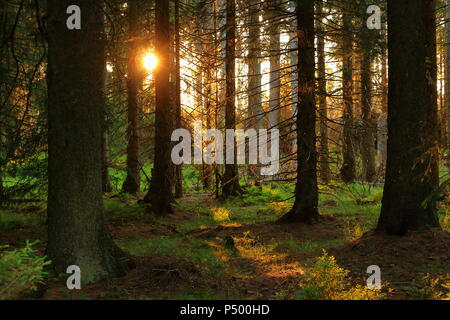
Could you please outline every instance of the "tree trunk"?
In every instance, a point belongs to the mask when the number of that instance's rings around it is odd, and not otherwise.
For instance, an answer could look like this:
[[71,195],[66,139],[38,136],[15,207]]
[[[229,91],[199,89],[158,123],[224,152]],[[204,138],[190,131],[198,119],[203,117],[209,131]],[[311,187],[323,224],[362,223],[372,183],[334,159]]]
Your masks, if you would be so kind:
[[[219,30],[220,50],[219,59],[226,60],[227,39],[226,41],[227,27],[227,0],[218,0],[219,4],[219,19],[218,24]],[[220,104],[218,117],[217,121],[221,128],[225,125],[226,110],[227,92],[226,75],[227,74],[226,67],[227,66],[226,62],[222,64],[222,67],[219,74],[221,78],[218,78],[219,86],[219,95],[218,99]]]
[[162,0],[156,0],[156,39],[155,43],[156,53],[159,59],[158,65],[154,70],[156,94],[155,129],[155,141],[154,164],[149,191],[144,200],[152,205],[150,210],[156,214],[163,215],[173,212],[172,204],[174,200],[172,188],[172,180],[173,176],[171,160],[171,130],[173,126],[172,117],[170,95],[170,42],[169,5],[168,1]]
[[[236,94],[235,83],[235,70],[236,72],[235,59],[236,33],[236,5],[235,0],[226,0],[226,57],[225,61],[226,67],[226,95],[225,118],[225,128],[235,130],[236,126],[236,121],[235,98]],[[236,146],[236,141],[235,137],[233,141],[226,141],[226,145],[232,143],[234,147],[234,164],[225,164],[225,170],[222,183],[222,198],[226,199],[227,198],[238,195],[242,193],[239,182],[239,175],[237,163]]]
[[320,148],[319,155],[320,177],[324,183],[328,183],[331,178],[331,173],[328,155],[329,151],[328,144],[328,132],[327,121],[328,115],[327,100],[326,77],[325,50],[325,38],[324,26],[322,22],[323,8],[323,0],[320,0],[317,6],[317,13],[319,21],[317,23],[317,38],[318,72],[319,109],[320,119]]
[[343,42],[342,46],[343,64],[343,69],[342,73],[343,79],[343,148],[343,162],[341,170],[341,177],[344,182],[349,183],[354,181],[356,173],[355,170],[354,138],[353,117],[353,43],[351,25],[350,0],[345,0],[346,2],[343,14]]
[[104,95],[103,89],[105,66],[104,28],[103,7],[97,3],[89,0],[81,0],[77,2],[83,9],[83,26],[81,30],[73,31],[67,29],[66,24],[67,15],[65,9],[73,3],[68,0],[48,0],[48,171],[48,238],[47,255],[52,262],[51,266],[56,274],[65,273],[68,266],[76,265],[81,268],[82,284],[92,283],[121,274],[124,268],[119,262],[122,253],[114,243],[105,225],[103,210],[101,171],[101,142]]
[[380,117],[378,118],[377,129],[377,143],[378,155],[380,160],[380,164],[381,168],[385,168],[387,159],[387,107],[388,85],[387,65],[386,56],[386,51],[383,51],[381,59],[382,73],[382,84],[381,82],[382,90],[382,98],[381,96],[382,104],[382,108]]
[[[3,168],[7,163],[5,151],[6,148],[4,127],[6,126],[6,108],[4,108],[6,104],[5,97],[7,97],[7,91],[6,87],[7,79],[7,68],[8,64],[6,60],[6,53],[7,49],[5,45],[4,47],[0,48],[0,200],[2,199],[2,195],[4,191],[3,182]],[[2,5],[2,10],[0,10],[0,43],[4,44],[9,34],[8,29],[8,14],[7,5],[6,1],[1,0],[0,4]]]
[[139,112],[138,103],[138,93],[142,77],[142,65],[141,58],[139,54],[140,31],[139,14],[141,9],[139,6],[141,0],[132,0],[128,2],[128,10],[129,32],[130,43],[128,55],[128,75],[127,80],[128,102],[128,116],[127,139],[127,176],[123,184],[122,190],[127,193],[134,194],[140,191],[140,175],[139,152],[138,116]]
[[[181,75],[180,52],[180,15],[179,11],[180,7],[180,0],[175,0],[175,70],[175,82],[176,90],[175,117],[176,129],[181,128],[182,124],[181,122],[182,118],[181,95]],[[179,199],[179,198],[183,197],[183,184],[182,165],[175,165],[175,198]]]
[[450,172],[450,0],[447,0],[446,5],[446,22],[445,26],[446,34],[446,70],[445,89],[447,117],[447,162],[446,166],[448,171]]
[[297,0],[298,46],[298,79],[299,97],[298,114],[296,122],[297,126],[297,159],[298,163],[296,188],[295,195],[295,202],[293,208],[279,220],[287,223],[298,222],[314,223],[319,219],[318,204],[317,167],[316,134],[315,76],[315,54],[314,42],[315,38],[314,21],[314,0]]
[[102,189],[104,193],[108,193],[112,191],[108,169],[108,137],[106,125],[106,123],[105,125],[106,120],[104,116],[103,124],[101,146],[101,151],[102,173]]
[[362,53],[361,72],[361,94],[362,116],[362,134],[361,153],[363,172],[363,179],[367,182],[374,182],[376,175],[375,152],[374,148],[375,146],[375,123],[372,118],[372,72],[371,68],[372,64],[372,56],[371,54],[372,46],[368,32],[371,30],[364,28],[361,32]]
[[435,200],[426,201],[436,189],[438,184],[437,96],[435,6],[435,0],[389,0],[388,7],[389,84],[388,105],[388,141],[386,179],[380,218],[378,224],[378,231],[401,236],[410,230],[439,226]]
[[110,76],[109,72],[105,72],[104,91],[104,106],[105,108],[103,114],[102,121],[103,119],[102,128],[101,153],[102,171],[102,189],[104,193],[112,192],[112,188],[109,175],[108,147],[108,131],[107,114],[108,98],[109,94]]
[[269,44],[270,66],[270,80],[269,103],[269,109],[270,111],[268,115],[269,129],[277,127],[280,122],[280,116],[281,112],[280,103],[281,79],[280,42],[280,25],[277,20],[280,13],[280,0],[274,0],[269,3],[267,8],[268,14],[267,13],[269,26],[268,30],[269,32]]
[[[289,32],[289,47],[290,53],[289,53],[290,75],[291,99],[292,104],[291,109],[292,118],[294,123],[291,130],[295,131],[294,137],[292,140],[292,153],[296,152],[297,147],[296,132],[296,126],[295,124],[297,115],[298,95],[298,70],[296,69],[298,62],[297,47],[298,49],[297,36],[294,32]],[[295,14],[295,1],[291,0],[287,2],[288,11]]]
[[8,3],[7,1],[2,1],[0,4],[1,8],[0,13],[0,43],[4,45],[0,49],[0,200],[4,194],[3,175],[11,156],[14,152],[14,145],[9,137],[11,136],[9,133],[11,125],[10,123],[12,118],[11,116],[12,112],[10,101],[13,88],[15,84],[10,75],[12,63],[11,59],[10,46],[11,39],[9,39],[11,33],[11,29],[14,23],[12,12],[13,12],[12,3]]
[[[247,91],[248,103],[247,110],[250,121],[247,122],[247,126],[258,130],[264,127],[265,116],[263,107],[262,106],[262,88],[261,57],[261,29],[259,20],[261,8],[261,0],[249,0],[249,16],[248,27],[249,31],[248,42],[248,53],[247,57],[248,65],[248,78]],[[249,176],[254,179],[255,185],[260,185],[259,166],[250,164],[247,168]],[[247,154],[251,151],[247,150]]]
[[[213,35],[203,35],[202,50],[203,54],[202,65],[204,76],[204,96],[203,113],[205,120],[204,129],[210,129],[213,125],[213,110],[215,101],[214,96],[213,88],[215,80],[214,77],[214,68],[215,64],[214,57],[215,52]],[[203,7],[201,12],[203,24],[202,23],[203,30],[215,30],[213,18],[214,16],[214,9],[212,3],[206,3]],[[202,179],[205,190],[209,190],[213,184],[212,185],[213,171],[213,166],[204,163],[202,170]]]
[[253,128],[258,129],[263,128],[264,124],[264,111],[262,107],[262,92],[261,88],[262,80],[260,56],[261,56],[261,49],[260,36],[261,36],[259,19],[260,13],[260,8],[261,0],[249,0],[249,21],[248,52],[247,61],[248,59],[248,86],[247,90],[248,98],[248,112],[251,120],[249,125]]

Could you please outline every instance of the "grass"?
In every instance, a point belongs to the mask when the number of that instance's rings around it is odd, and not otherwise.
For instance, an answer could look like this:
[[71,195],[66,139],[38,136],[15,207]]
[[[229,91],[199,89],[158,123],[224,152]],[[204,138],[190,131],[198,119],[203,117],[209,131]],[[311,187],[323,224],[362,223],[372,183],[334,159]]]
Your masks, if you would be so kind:
[[345,224],[344,232],[348,240],[353,240],[360,237],[363,234],[375,228],[377,223],[381,208],[381,203],[383,188],[358,184],[347,184],[335,183],[330,186],[321,188],[323,193],[320,196],[320,204],[319,209],[321,213],[331,214],[332,216],[337,217]]
[[136,204],[137,200],[133,199],[126,195],[120,195],[120,198],[108,199],[104,199],[104,204],[105,214],[108,220],[113,221],[118,220],[122,220],[126,219],[128,221],[136,220],[144,217],[145,213],[145,207]]
[[5,231],[18,229],[25,228],[33,228],[44,224],[46,219],[45,214],[39,211],[26,213],[7,210],[9,211],[0,211],[0,231]]
[[[184,192],[190,194],[194,193],[205,192],[202,184],[200,171],[198,167],[191,165],[190,166],[186,165],[187,166],[183,166],[183,180]],[[109,173],[110,179],[112,186],[115,191],[121,191],[123,181],[125,181],[126,177],[126,155],[121,156],[116,158],[113,164],[113,167],[109,168]],[[149,179],[151,179],[152,173],[151,175],[153,164],[145,163],[140,173],[140,189],[147,192],[149,184]]]
[[[146,257],[166,256],[182,258],[194,264],[206,272],[209,279],[227,279],[231,277],[239,279],[226,294],[219,289],[209,290],[197,288],[189,292],[169,293],[160,293],[156,298],[199,299],[225,299],[230,297],[253,298],[262,298],[257,293],[247,294],[242,286],[255,277],[263,277],[260,282],[264,283],[272,279],[290,274],[299,280],[307,267],[302,265],[287,263],[285,257],[302,257],[301,259],[320,256],[321,249],[332,250],[340,250],[350,241],[358,239],[366,232],[375,228],[377,222],[381,204],[382,188],[358,184],[348,185],[334,183],[328,186],[320,186],[320,211],[323,216],[332,217],[330,224],[338,228],[339,232],[329,237],[325,236],[316,237],[313,233],[305,235],[300,232],[295,233],[271,234],[268,222],[274,221],[292,207],[293,199],[289,199],[295,187],[292,183],[275,185],[264,185],[260,187],[248,187],[244,196],[221,202],[204,195],[190,195],[177,203],[175,207],[177,212],[174,216],[159,218],[147,214],[144,206],[138,204],[135,197],[122,194],[108,195],[104,202],[106,216],[109,222],[113,222],[112,228],[123,228],[116,242],[125,251],[135,256]],[[32,228],[45,223],[45,208],[27,206],[0,211],[0,230],[10,230],[22,228]],[[185,235],[191,231],[214,227],[222,224],[243,229],[227,229],[221,233],[214,233],[206,238]],[[450,209],[443,201],[440,205],[439,217],[442,225],[450,233]],[[286,287],[277,287],[271,298],[292,298],[296,288]],[[431,260],[425,270],[434,274],[445,273],[449,270]],[[411,295],[424,296],[431,291],[420,284],[415,284],[411,289]],[[226,239],[231,237],[235,246],[234,251],[227,248]],[[349,298],[356,297],[362,292],[356,289],[348,293]],[[195,174],[195,168],[186,168],[187,174]],[[167,227],[175,226],[177,232],[169,232]],[[119,290],[115,298],[119,298],[123,290]],[[149,298],[138,294],[136,298]],[[139,230],[140,234],[133,234],[134,230]],[[247,229],[250,224],[253,229]]]
[[320,250],[326,248],[330,249],[331,248],[339,247],[345,244],[345,239],[340,238],[336,239],[324,240],[320,241],[316,240],[317,241],[309,240],[300,242],[292,238],[279,241],[274,241],[276,251],[281,252],[292,254],[298,253],[300,251],[304,251],[304,252]]
[[141,256],[145,257],[152,256],[175,256],[187,259],[199,265],[205,266],[212,273],[220,271],[224,266],[223,262],[215,255],[213,248],[204,242],[196,239],[177,237],[157,237],[153,238],[143,238],[120,240],[116,242],[123,250],[137,256]]

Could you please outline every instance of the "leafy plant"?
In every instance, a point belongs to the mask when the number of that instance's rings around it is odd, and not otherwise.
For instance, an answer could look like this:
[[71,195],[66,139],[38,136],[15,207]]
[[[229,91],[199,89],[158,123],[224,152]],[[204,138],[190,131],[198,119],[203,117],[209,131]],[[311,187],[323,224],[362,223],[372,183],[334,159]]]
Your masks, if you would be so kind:
[[446,296],[441,290],[444,289],[450,290],[450,283],[443,284],[441,289],[440,282],[438,278],[434,278],[429,274],[423,274],[414,280],[408,288],[408,293],[412,299],[423,300],[443,300],[450,299],[450,293],[449,291]]
[[[26,246],[20,249],[9,251],[5,251],[0,254],[0,300],[12,299],[17,298],[24,292],[28,290],[36,290],[38,284],[42,283],[44,278],[47,273],[43,271],[45,266],[51,263],[50,261],[46,261],[46,257],[39,256],[35,253],[38,252],[32,248],[38,241],[31,243],[27,241]],[[9,248],[9,246],[1,246],[0,249],[4,250]]]
[[347,284],[346,278],[348,275],[349,271],[342,268],[337,264],[333,256],[329,256],[327,252],[323,249],[323,255],[314,262],[308,261],[308,267],[309,267],[305,273],[305,280],[301,290],[297,291],[295,295],[297,299],[306,300],[371,300],[380,299],[384,296],[379,291],[371,290],[358,286],[352,287]]
[[219,222],[225,222],[230,220],[230,214],[231,214],[230,210],[229,210],[225,208],[212,208],[211,210],[212,216],[214,221]]

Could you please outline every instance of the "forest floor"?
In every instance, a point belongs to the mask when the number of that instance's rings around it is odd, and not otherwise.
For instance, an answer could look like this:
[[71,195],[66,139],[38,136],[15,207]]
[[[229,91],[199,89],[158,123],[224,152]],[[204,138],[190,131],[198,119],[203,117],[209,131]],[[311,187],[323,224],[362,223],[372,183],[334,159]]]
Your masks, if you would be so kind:
[[[332,196],[330,190],[323,190],[320,203],[321,221],[314,225],[282,225],[274,222],[293,205],[290,200],[284,200],[290,191],[285,188],[264,186],[261,190],[253,187],[243,198],[220,202],[209,194],[190,194],[179,200],[174,214],[161,219],[145,212],[145,207],[138,204],[135,198],[115,194],[104,201],[110,229],[116,242],[130,257],[132,267],[126,275],[71,291],[65,287],[65,281],[49,280],[43,299],[300,299],[305,296],[305,286],[312,286],[308,279],[315,278],[316,290],[322,280],[330,284],[347,288],[344,295],[334,295],[344,299],[380,298],[385,299],[450,299],[450,215],[441,208],[440,218],[444,231],[438,230],[412,233],[403,238],[380,236],[373,233],[379,213],[381,193],[377,188],[365,189],[359,186],[352,189],[339,190],[340,197]],[[20,247],[28,240],[41,240],[35,247],[43,254],[46,242],[46,232],[44,210],[38,206],[26,205],[15,211],[15,218],[5,211],[0,211],[0,243]],[[365,286],[369,275],[366,271],[369,265],[377,265],[381,268],[382,288],[377,297],[356,290]],[[320,269],[317,258],[335,257],[335,269]],[[348,270],[348,275],[334,279],[329,270],[342,270],[337,268]]]

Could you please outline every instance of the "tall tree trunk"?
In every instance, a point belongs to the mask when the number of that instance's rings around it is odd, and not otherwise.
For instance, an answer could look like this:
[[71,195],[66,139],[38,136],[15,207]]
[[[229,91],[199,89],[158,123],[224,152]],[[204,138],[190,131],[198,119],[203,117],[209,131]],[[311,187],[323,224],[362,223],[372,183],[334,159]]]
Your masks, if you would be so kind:
[[387,108],[388,86],[387,63],[386,58],[387,52],[383,51],[381,58],[382,74],[382,79],[381,84],[382,88],[381,97],[382,105],[381,114],[378,119],[377,128],[377,143],[378,155],[380,160],[380,164],[381,168],[385,168],[387,159]]
[[48,157],[48,238],[47,255],[52,262],[51,266],[57,274],[65,273],[68,266],[77,264],[81,269],[81,283],[86,284],[95,282],[121,274],[123,270],[118,258],[122,256],[121,252],[114,243],[106,227],[103,210],[101,171],[101,142],[104,95],[103,88],[105,67],[104,28],[103,8],[99,3],[88,0],[81,0],[77,2],[83,9],[83,26],[81,30],[73,31],[67,29],[66,24],[67,15],[66,10],[73,2],[68,0],[48,0]]
[[[225,60],[226,60],[226,52],[227,42],[226,38],[227,28],[227,19],[226,21],[227,13],[227,0],[218,0],[219,4],[219,28],[220,50],[219,58]],[[226,77],[227,72],[226,69],[227,65],[225,61],[222,65],[220,76],[219,83],[219,95],[218,99],[220,104],[218,118],[218,123],[222,128],[225,123],[225,119],[227,95],[226,90],[227,90]]]
[[260,8],[261,0],[249,0],[249,26],[248,49],[248,86],[247,90],[248,98],[248,111],[251,118],[251,127],[257,129],[263,128],[264,124],[264,117],[262,105],[262,92],[261,88],[262,80],[260,56],[261,56],[261,49],[260,36],[261,36],[259,19],[260,13]]
[[320,125],[320,146],[319,155],[320,177],[324,183],[328,183],[331,178],[331,173],[328,155],[329,151],[328,142],[328,132],[327,121],[328,115],[327,100],[326,77],[325,50],[325,35],[324,24],[322,23],[323,5],[324,0],[320,0],[317,6],[317,13],[319,21],[317,23],[317,38],[318,72],[318,81],[319,103]]
[[[226,67],[226,95],[225,118],[225,128],[235,130],[236,126],[236,114],[235,101],[236,93],[235,74],[236,70],[235,59],[236,35],[236,5],[235,0],[226,0],[226,57],[225,61]],[[238,195],[242,193],[239,182],[239,175],[237,163],[236,147],[236,140],[235,137],[233,141],[226,141],[226,145],[233,144],[234,152],[234,164],[225,164],[225,170],[223,178],[222,193],[222,198],[226,199],[227,198]]]
[[317,165],[316,136],[315,76],[315,53],[314,42],[315,38],[314,21],[314,0],[297,0],[297,7],[298,39],[299,46],[298,51],[298,61],[299,78],[298,82],[299,94],[298,116],[296,121],[297,127],[297,159],[298,163],[297,174],[297,180],[295,194],[295,202],[293,208],[278,221],[287,223],[298,222],[314,223],[319,219],[318,204]]
[[128,75],[127,79],[128,99],[128,116],[127,139],[127,176],[121,189],[125,192],[132,194],[139,192],[140,188],[140,175],[139,152],[138,117],[139,112],[138,103],[138,93],[142,77],[142,64],[139,53],[140,33],[139,13],[141,9],[139,5],[141,0],[132,0],[128,2],[128,10],[129,32],[130,43],[128,55]]
[[[446,77],[444,64],[445,58],[445,54],[446,46],[441,44],[438,48],[440,49],[439,56],[439,61],[438,74],[440,74],[439,81],[438,97],[439,101],[438,113],[439,131],[439,146],[440,150],[447,148],[447,135],[446,137],[447,125],[446,123],[447,119],[447,112],[445,104],[445,77]],[[444,40],[446,35],[445,27],[440,33]]]
[[104,91],[104,100],[105,100],[104,104],[105,108],[103,114],[102,130],[101,151],[102,173],[102,189],[104,193],[112,192],[112,188],[109,175],[108,146],[108,132],[107,115],[107,111],[109,90],[110,80],[110,76],[109,72],[105,72]]
[[447,0],[446,5],[446,22],[445,26],[446,36],[446,70],[445,89],[447,117],[447,162],[446,166],[448,171],[450,172],[450,0]]
[[378,231],[401,236],[410,230],[439,226],[435,200],[426,201],[438,187],[437,97],[435,6],[435,0],[389,0],[388,5],[388,35],[389,57],[388,140],[386,179],[380,218],[378,224]]
[[280,104],[281,78],[280,33],[280,25],[277,20],[280,13],[280,0],[269,1],[267,5],[267,15],[269,23],[269,44],[270,66],[270,80],[269,103],[269,109],[270,111],[268,115],[269,128],[275,128],[280,122],[280,117],[281,111]]
[[[261,12],[261,0],[249,0],[249,20],[248,27],[249,31],[248,42],[248,53],[247,57],[248,65],[248,84],[247,88],[248,104],[247,108],[250,119],[248,126],[255,129],[262,129],[264,126],[265,115],[262,105],[262,90],[261,57],[261,29],[259,19]],[[249,165],[248,170],[249,176],[255,180],[255,185],[260,185],[259,169],[259,165]],[[252,152],[249,149],[248,152]]]
[[[181,120],[182,115],[181,98],[181,74],[180,51],[180,46],[181,42],[180,35],[180,11],[179,13],[180,5],[180,0],[175,0],[175,70],[175,83],[176,89],[175,96],[176,94],[175,109],[175,118],[176,128],[181,128],[182,125]],[[179,198],[183,197],[183,184],[182,165],[175,165],[175,198]]]
[[[215,53],[214,42],[213,36],[209,34],[210,30],[215,30],[214,25],[214,9],[212,3],[205,3],[201,11],[203,24],[202,23],[203,30],[208,30],[208,35],[203,35],[202,50],[203,54],[202,65],[204,76],[204,95],[203,114],[205,118],[204,129],[210,129],[213,125],[213,113],[214,102],[215,102],[213,93],[214,77],[215,59],[213,58]],[[213,166],[203,163],[202,177],[204,188],[207,190],[211,188],[213,175]]]
[[0,200],[4,192],[3,179],[2,175],[3,175],[11,155],[14,153],[14,147],[11,140],[9,132],[10,122],[12,112],[10,103],[10,99],[14,85],[14,83],[10,75],[12,63],[10,50],[12,38],[10,40],[11,30],[14,23],[12,12],[14,12],[12,8],[12,3],[3,0],[0,4],[1,9],[0,12],[0,43],[3,45],[0,49]]
[[[223,20],[220,14],[220,10],[224,5],[224,0],[216,0],[212,2],[213,6],[213,30],[221,30],[218,32],[214,32],[213,39],[214,54],[212,56],[215,61],[220,60],[222,54],[223,44],[224,42],[222,37],[225,28],[222,28],[223,23],[222,22]],[[222,113],[225,108],[223,108],[221,103],[223,95],[222,93],[223,89],[222,83],[224,82],[220,78],[220,72],[219,68],[215,67],[214,70],[214,76],[216,81],[214,103],[215,105],[213,114],[214,116],[214,124],[215,128],[218,128],[221,122],[220,120],[222,117]],[[220,181],[221,183],[220,174],[220,166],[214,164],[214,178],[215,186],[214,184],[216,198],[220,198]],[[224,67],[225,69],[225,62]]]
[[341,170],[341,177],[343,181],[348,183],[354,181],[356,173],[355,170],[354,137],[353,108],[353,34],[351,28],[351,7],[350,0],[345,0],[345,5],[343,15],[343,41],[342,45],[343,65],[342,78],[343,76],[343,151],[343,162]]
[[156,96],[155,127],[155,140],[154,163],[149,191],[144,200],[152,205],[150,210],[156,214],[163,215],[173,212],[172,204],[174,200],[172,188],[173,168],[171,161],[171,130],[173,126],[170,96],[170,40],[169,7],[169,2],[164,0],[156,0],[156,28],[155,43],[156,53],[159,59],[158,66],[154,69]]
[[[298,70],[296,69],[298,62],[297,47],[298,49],[297,36],[294,32],[289,32],[289,47],[290,53],[289,53],[290,75],[291,98],[291,104],[292,102],[291,110],[292,118],[294,122],[292,129],[294,131],[297,129],[295,124],[297,115],[298,95]],[[295,13],[295,6],[296,0],[291,0],[287,2],[289,12]],[[295,152],[297,147],[296,132],[292,141],[292,152]]]
[[[206,4],[202,4],[202,7],[198,8],[197,18],[199,22],[197,26],[197,38],[195,44],[195,52],[198,57],[197,61],[198,65],[195,82],[196,92],[197,110],[200,110],[201,118],[198,119],[202,121],[203,127],[205,127],[205,121],[207,121],[206,110],[205,106],[208,102],[208,98],[207,87],[209,86],[208,79],[205,79],[208,67],[205,62],[206,56],[203,34],[206,25],[202,23],[205,19],[204,12]],[[210,165],[206,164],[202,159],[201,170],[201,179],[205,190],[209,189],[210,185],[210,172],[209,174]],[[207,125],[205,129],[209,129]]]
[[[6,82],[7,84],[7,67],[8,63],[5,61],[7,48],[6,49],[4,45],[0,50],[0,200],[2,199],[2,195],[4,191],[3,182],[3,168],[6,164],[6,160],[5,149],[6,145],[4,136],[5,136],[4,128],[6,124],[6,108],[4,108],[6,104],[4,100],[7,95]],[[8,27],[8,15],[7,4],[5,0],[1,0],[0,3],[2,5],[2,9],[0,11],[0,43],[4,44],[9,36]]]
[[375,150],[374,151],[375,143],[375,123],[372,118],[372,54],[371,56],[372,45],[370,40],[369,29],[365,28],[361,31],[362,54],[361,71],[361,86],[362,124],[362,134],[361,153],[363,172],[363,177],[366,182],[373,182],[376,177]]

